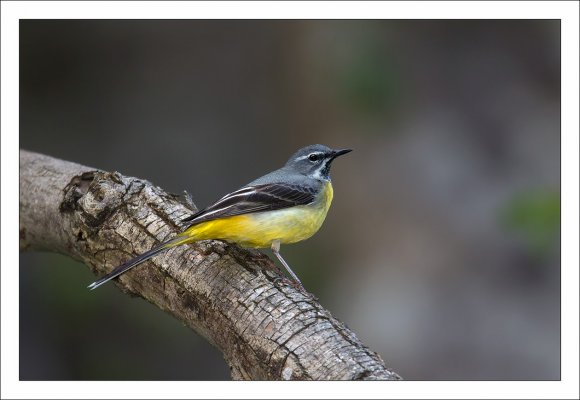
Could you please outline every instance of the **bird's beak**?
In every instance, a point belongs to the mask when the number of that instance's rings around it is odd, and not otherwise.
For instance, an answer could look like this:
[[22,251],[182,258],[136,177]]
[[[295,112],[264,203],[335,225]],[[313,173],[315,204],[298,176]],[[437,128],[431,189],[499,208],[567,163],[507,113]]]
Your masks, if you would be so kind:
[[352,151],[352,149],[342,149],[340,150],[333,150],[331,158],[331,160],[336,158],[337,157],[348,153]]

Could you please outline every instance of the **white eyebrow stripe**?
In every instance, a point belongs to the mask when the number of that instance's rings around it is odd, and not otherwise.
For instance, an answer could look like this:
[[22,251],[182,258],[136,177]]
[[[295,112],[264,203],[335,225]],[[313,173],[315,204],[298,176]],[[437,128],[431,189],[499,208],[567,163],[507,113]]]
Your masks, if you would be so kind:
[[316,151],[311,153],[310,153],[307,155],[296,158],[295,161],[302,160],[307,158],[311,155],[313,154],[320,155],[325,155],[323,154],[325,153]]

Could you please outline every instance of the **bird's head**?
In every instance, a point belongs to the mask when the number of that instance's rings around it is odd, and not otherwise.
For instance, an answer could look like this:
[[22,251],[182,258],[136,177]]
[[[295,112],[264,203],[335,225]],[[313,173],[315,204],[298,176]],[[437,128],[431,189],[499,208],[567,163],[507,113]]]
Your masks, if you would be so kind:
[[300,149],[287,161],[285,167],[307,176],[317,179],[329,180],[330,168],[332,161],[337,157],[353,150],[349,149],[334,150],[324,145],[317,144],[315,145],[310,145]]

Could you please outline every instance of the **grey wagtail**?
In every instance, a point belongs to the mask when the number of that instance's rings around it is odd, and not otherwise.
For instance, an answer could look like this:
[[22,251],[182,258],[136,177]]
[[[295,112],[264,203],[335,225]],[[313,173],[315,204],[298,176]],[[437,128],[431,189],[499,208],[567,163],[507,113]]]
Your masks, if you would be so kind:
[[351,149],[334,150],[322,145],[310,145],[297,151],[283,167],[259,178],[223,197],[212,205],[184,219],[189,225],[184,231],[173,238],[156,246],[147,252],[126,262],[87,287],[92,290],[167,249],[176,246],[201,240],[214,239],[235,243],[243,247],[260,248],[270,248],[289,273],[301,287],[301,282],[279,253],[280,244],[295,243],[309,238],[319,230],[325,218],[333,197],[333,190],[330,178],[330,169],[332,161],[338,156],[348,153]]

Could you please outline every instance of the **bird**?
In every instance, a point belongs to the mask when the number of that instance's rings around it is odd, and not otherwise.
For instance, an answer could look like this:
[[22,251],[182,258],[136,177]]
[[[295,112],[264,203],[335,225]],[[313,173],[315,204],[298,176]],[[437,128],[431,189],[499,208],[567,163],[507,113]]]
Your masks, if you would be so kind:
[[187,226],[181,233],[146,252],[120,265],[107,274],[89,285],[88,289],[93,290],[153,257],[163,251],[173,247],[202,240],[215,239],[237,244],[247,248],[270,248],[295,282],[303,289],[301,282],[280,253],[280,245],[295,243],[308,239],[318,231],[325,219],[333,198],[333,189],[330,177],[331,164],[337,157],[349,153],[353,149],[343,149],[335,150],[323,145],[316,144],[301,148],[292,155],[283,167],[256,179],[237,190],[227,194],[211,205],[183,219]]

